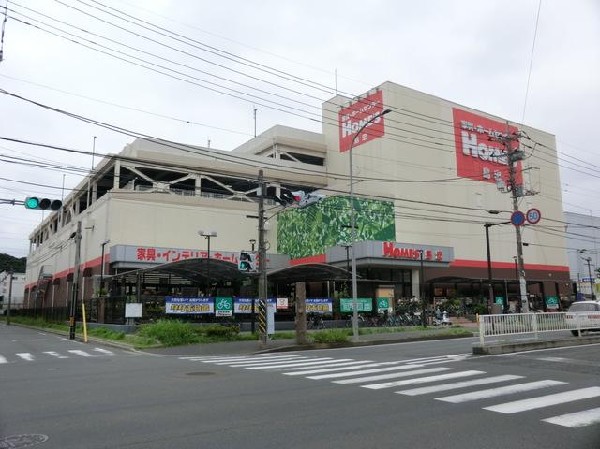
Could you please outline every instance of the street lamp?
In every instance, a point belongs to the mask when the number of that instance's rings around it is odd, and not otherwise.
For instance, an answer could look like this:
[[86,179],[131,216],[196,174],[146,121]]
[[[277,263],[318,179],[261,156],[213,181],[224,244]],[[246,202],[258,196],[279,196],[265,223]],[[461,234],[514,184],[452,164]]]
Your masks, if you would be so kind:
[[107,240],[101,243],[101,252],[100,283],[100,289],[99,296],[103,296],[104,280],[104,268],[105,270],[104,263],[105,247],[109,242],[110,244],[110,239]]
[[199,235],[204,237],[207,241],[207,257],[208,261],[207,266],[207,293],[210,293],[210,242],[212,237],[217,237],[217,234],[218,235],[216,231],[211,231],[199,230],[198,233]]
[[[485,229],[486,243],[487,269],[488,279],[488,310],[490,314],[494,301],[493,280],[492,273],[491,256],[489,234],[489,228],[493,226],[499,225],[510,224],[510,220],[506,222],[496,223],[485,223],[484,225]],[[487,212],[491,214],[496,215],[500,213],[500,210],[488,210]]]
[[352,248],[351,255],[352,298],[352,305],[353,309],[352,322],[353,341],[359,341],[358,324],[357,297],[357,282],[356,259],[355,245],[356,243],[356,222],[354,200],[353,165],[353,148],[356,139],[366,127],[392,110],[388,108],[379,113],[374,115],[359,128],[352,139],[349,150],[349,167],[350,189],[351,223],[351,244]]
[[[592,258],[590,257],[586,257],[588,258],[583,258],[581,259],[587,261],[589,278],[591,293],[591,299],[595,301],[594,286],[594,279],[592,275],[591,264]],[[582,254],[588,251],[584,249],[580,250],[579,249],[577,253]]]

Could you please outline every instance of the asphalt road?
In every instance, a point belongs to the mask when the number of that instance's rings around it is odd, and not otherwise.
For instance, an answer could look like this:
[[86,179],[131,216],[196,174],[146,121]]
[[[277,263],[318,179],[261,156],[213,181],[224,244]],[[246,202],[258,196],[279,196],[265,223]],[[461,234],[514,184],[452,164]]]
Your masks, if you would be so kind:
[[250,449],[313,448],[429,448],[528,449],[545,448],[599,449],[600,438],[600,349],[598,345],[498,356],[472,357],[470,350],[473,339],[420,342],[317,351],[253,355],[203,355],[168,352],[156,354],[140,353],[94,344],[84,344],[29,329],[0,325],[0,448],[27,447],[24,442],[38,440],[38,448],[246,448]]

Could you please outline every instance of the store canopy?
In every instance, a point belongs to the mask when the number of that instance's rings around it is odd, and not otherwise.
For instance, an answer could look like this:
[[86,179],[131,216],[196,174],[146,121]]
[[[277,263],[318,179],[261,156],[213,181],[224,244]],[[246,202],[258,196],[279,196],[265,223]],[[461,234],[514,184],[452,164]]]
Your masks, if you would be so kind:
[[[157,283],[159,279],[168,278],[170,284],[203,284],[209,279],[219,281],[239,281],[253,277],[257,277],[258,273],[246,273],[239,270],[237,264],[217,259],[195,258],[164,264],[149,268],[134,270],[112,276],[116,280],[124,280],[128,283],[136,283],[139,276],[143,277],[144,282]],[[338,280],[349,280],[350,274],[347,270],[324,264],[304,264],[266,272],[268,281],[277,282],[304,282]]]

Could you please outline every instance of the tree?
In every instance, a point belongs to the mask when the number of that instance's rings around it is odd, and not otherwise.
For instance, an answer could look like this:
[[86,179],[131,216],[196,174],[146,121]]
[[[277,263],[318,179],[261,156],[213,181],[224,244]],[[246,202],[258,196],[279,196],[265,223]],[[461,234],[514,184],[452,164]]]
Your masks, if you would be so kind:
[[0,272],[4,271],[8,271],[12,269],[13,272],[18,273],[24,273],[26,265],[26,257],[18,258],[5,253],[0,253]]

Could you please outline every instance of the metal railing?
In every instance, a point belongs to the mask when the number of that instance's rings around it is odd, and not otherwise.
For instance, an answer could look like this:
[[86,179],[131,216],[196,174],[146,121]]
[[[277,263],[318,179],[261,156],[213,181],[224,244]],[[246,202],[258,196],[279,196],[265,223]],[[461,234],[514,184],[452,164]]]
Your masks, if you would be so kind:
[[493,337],[523,334],[533,334],[533,338],[537,340],[541,335],[549,332],[570,331],[580,336],[582,330],[595,329],[600,328],[600,312],[571,313],[567,312],[547,312],[542,313],[501,314],[485,315],[479,315],[479,333],[480,345],[485,346],[485,337]]

